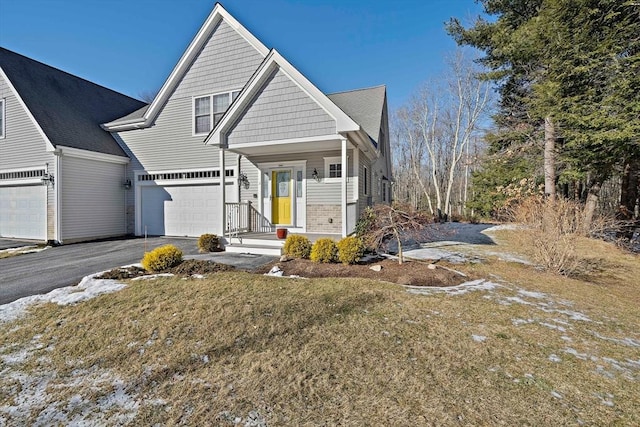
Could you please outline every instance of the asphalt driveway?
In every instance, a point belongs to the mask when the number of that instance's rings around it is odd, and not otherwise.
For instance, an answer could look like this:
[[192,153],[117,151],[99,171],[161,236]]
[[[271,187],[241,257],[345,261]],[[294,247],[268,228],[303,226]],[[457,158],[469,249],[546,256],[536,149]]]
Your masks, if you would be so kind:
[[[268,257],[220,253],[203,255],[198,255],[197,239],[154,237],[149,239],[137,238],[119,239],[63,245],[38,252],[0,259],[0,304],[4,304],[29,295],[43,294],[60,287],[75,285],[85,276],[124,265],[137,263],[142,259],[144,252],[166,244],[172,244],[182,249],[185,257],[206,258],[241,268],[250,269],[270,261],[274,258]],[[22,243],[0,239],[0,248],[23,246]]]

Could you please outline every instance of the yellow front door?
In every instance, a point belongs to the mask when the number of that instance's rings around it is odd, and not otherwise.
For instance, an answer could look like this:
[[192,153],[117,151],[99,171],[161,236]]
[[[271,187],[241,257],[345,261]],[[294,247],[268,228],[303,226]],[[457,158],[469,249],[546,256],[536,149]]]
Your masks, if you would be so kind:
[[291,170],[272,171],[272,193],[273,197],[272,202],[272,224],[291,224]]

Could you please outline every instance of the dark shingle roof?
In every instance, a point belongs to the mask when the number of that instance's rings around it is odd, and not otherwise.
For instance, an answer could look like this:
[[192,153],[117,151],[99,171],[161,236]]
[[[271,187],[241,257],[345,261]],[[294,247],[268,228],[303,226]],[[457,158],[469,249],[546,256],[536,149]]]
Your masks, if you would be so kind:
[[93,83],[0,47],[0,65],[33,116],[54,146],[60,145],[107,154],[127,156],[110,134],[99,126],[144,107],[145,103]]
[[339,107],[357,123],[362,127],[377,145],[379,137],[382,118],[384,108],[386,89],[385,85],[376,87],[368,88],[336,93],[327,95],[329,99]]

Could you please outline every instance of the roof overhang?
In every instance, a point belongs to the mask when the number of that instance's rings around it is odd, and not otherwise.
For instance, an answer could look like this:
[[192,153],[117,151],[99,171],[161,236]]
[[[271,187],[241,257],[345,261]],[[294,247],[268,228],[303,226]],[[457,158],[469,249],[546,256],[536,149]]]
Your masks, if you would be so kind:
[[268,55],[269,51],[264,45],[224,9],[220,3],[216,3],[215,7],[190,44],[165,82],[145,113],[141,118],[122,121],[117,120],[104,124],[103,128],[108,131],[122,131],[142,128],[151,126],[175,89],[180,82],[191,65],[200,52],[219,23],[223,20],[230,26],[264,57]]

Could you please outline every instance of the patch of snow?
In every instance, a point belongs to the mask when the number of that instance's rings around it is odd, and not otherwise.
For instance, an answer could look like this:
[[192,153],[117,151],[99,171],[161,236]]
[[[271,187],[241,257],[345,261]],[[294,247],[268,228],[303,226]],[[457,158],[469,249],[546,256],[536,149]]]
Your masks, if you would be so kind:
[[572,338],[571,338],[567,336],[561,336],[561,339],[565,341],[572,341]]
[[196,279],[204,279],[205,277],[204,275],[200,274],[194,274],[190,276],[191,278]]
[[567,348],[563,350],[565,353],[570,354],[574,356],[579,359],[583,360],[587,360],[589,357],[589,355],[585,353],[580,353],[576,350],[572,348]]
[[640,348],[640,342],[636,340],[630,338],[618,339],[604,336],[595,331],[588,330],[590,331],[587,332],[589,332],[597,338],[630,347]]
[[141,276],[130,279],[133,281],[144,280],[154,280],[158,278],[167,277],[172,277],[175,275],[171,273],[158,273],[160,274],[156,274]]
[[25,297],[4,305],[0,305],[0,323],[13,321],[20,317],[26,312],[27,308],[35,304],[50,302],[62,305],[66,305],[75,304],[95,297],[104,294],[118,291],[127,286],[114,280],[102,279],[95,279],[105,272],[101,272],[84,277],[78,285],[65,287],[56,289],[44,295],[36,295]]
[[561,394],[555,391],[553,391],[552,390],[551,395],[554,397],[558,399],[562,399],[564,397]]
[[532,319],[512,319],[512,324],[515,326],[519,326],[521,325],[534,323],[534,320]]
[[556,354],[552,354],[550,355],[549,356],[549,360],[552,362],[556,363],[561,362],[562,359],[558,356]]
[[[404,251],[404,257],[419,260],[443,260],[455,264],[462,264],[471,261],[471,259],[463,254],[440,249],[427,247],[423,248],[415,249]],[[443,243],[442,241],[437,243]]]
[[264,274],[265,275],[267,276],[282,277],[284,273],[285,272],[276,265],[274,266],[273,266],[269,272]]
[[527,291],[519,288],[518,292],[521,296],[533,298],[538,299],[543,299],[547,298],[547,294],[539,292]]
[[515,230],[519,230],[525,228],[527,228],[522,225],[514,224],[501,224],[486,229],[481,232],[484,233],[490,233],[496,231],[506,230],[510,231]]
[[446,287],[406,286],[407,292],[415,294],[426,295],[434,293],[445,293],[449,295],[462,295],[471,291],[491,291],[503,286],[483,279],[480,279],[472,281],[466,282],[456,286]]
[[5,253],[16,254],[20,254],[37,253],[52,248],[49,246],[47,246],[39,248],[36,246],[21,246],[23,247],[10,248],[2,250],[0,250],[0,254]]
[[476,342],[482,342],[486,341],[487,337],[486,336],[478,335],[474,335],[476,334],[472,335],[472,339]]
[[540,325],[547,327],[547,328],[557,330],[562,332],[566,332],[566,328],[556,325],[544,322],[540,322]]

